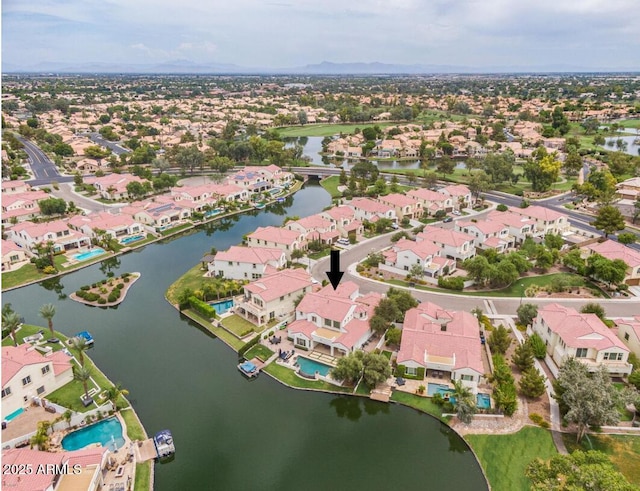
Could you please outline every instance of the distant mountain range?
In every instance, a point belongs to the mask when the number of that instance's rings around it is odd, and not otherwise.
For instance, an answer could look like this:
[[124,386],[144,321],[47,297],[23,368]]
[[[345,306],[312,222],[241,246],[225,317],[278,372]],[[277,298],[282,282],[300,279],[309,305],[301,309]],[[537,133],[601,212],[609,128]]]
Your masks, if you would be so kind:
[[167,62],[154,64],[133,64],[100,62],[78,63],[43,62],[32,65],[20,65],[2,62],[2,73],[105,73],[114,74],[118,73],[145,74],[280,74],[323,75],[436,74],[459,73],[463,74],[504,73],[617,72],[638,71],[617,67],[588,67],[565,65],[515,66],[498,66],[476,67],[458,65],[390,64],[375,62],[335,63],[327,61],[295,67],[276,68],[262,67],[246,67],[233,64],[209,63],[196,63],[189,60],[176,60]]

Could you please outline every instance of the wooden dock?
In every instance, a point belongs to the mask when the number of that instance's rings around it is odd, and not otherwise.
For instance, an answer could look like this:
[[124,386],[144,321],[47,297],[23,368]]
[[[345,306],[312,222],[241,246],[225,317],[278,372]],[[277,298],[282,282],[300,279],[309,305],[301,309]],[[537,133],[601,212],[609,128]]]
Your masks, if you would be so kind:
[[140,463],[155,459],[157,457],[157,453],[153,439],[149,437],[149,439],[143,441],[134,446],[136,454],[136,462]]

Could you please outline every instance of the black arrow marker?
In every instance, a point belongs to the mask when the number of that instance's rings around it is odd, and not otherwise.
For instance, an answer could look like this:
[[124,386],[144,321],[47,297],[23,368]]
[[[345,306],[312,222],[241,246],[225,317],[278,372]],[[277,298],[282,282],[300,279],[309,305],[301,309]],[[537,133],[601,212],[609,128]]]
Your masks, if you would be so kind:
[[338,286],[340,281],[344,274],[344,272],[340,271],[340,251],[332,249],[330,253],[330,271],[327,271],[326,273],[335,291]]

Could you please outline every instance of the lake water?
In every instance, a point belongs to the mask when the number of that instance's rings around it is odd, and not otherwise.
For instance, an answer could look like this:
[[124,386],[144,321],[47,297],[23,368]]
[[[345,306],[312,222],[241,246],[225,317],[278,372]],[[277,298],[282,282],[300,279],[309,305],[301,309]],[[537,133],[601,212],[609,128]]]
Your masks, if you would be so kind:
[[[213,245],[220,251],[240,242],[243,236],[259,226],[281,225],[286,215],[306,216],[318,212],[331,203],[329,195],[320,186],[308,186],[283,203],[210,225],[198,231],[139,249],[63,277],[3,294],[3,303],[10,302],[28,323],[44,325],[37,311],[43,303],[55,304],[54,327],[67,335],[90,329],[96,343],[90,356],[111,380],[130,390],[130,399],[150,436],[167,427],[172,431],[177,451],[174,462],[156,466],[155,490],[309,490],[348,489],[352,490],[417,489],[487,490],[479,465],[462,439],[447,427],[431,417],[401,406],[384,404],[358,398],[292,390],[263,375],[250,382],[237,371],[238,356],[229,347],[182,316],[165,301],[164,292],[173,281],[198,262]],[[114,308],[87,307],[64,297],[81,286],[99,280],[110,270],[118,274],[127,271],[139,271],[142,275],[128,293],[126,301]]]
[[[617,147],[616,142],[619,139],[626,142],[627,146],[624,152],[630,155],[636,156],[640,155],[640,145],[635,141],[640,141],[640,133],[636,136],[625,136],[609,137],[605,138],[605,145],[601,147],[609,151],[617,151],[621,150]],[[629,132],[634,131],[631,129],[625,131]],[[609,144],[611,141],[613,144],[611,147]]]

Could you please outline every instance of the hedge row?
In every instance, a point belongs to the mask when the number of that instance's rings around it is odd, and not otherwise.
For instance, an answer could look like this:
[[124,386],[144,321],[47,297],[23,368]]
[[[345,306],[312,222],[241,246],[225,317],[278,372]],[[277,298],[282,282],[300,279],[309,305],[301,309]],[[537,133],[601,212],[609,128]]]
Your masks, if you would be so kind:
[[462,291],[464,287],[464,279],[461,277],[438,277],[438,286],[442,288],[453,290]]
[[194,309],[194,310],[207,318],[216,318],[217,316],[216,310],[213,307],[192,295],[189,299],[189,303],[190,307]]
[[259,343],[261,336],[260,334],[259,334],[255,336],[242,347],[238,352],[239,356],[242,357],[250,348]]
[[408,379],[423,380],[425,375],[425,368],[421,367],[417,368],[417,375],[410,375],[406,374],[406,365],[398,365],[395,372],[395,377],[402,377]]

